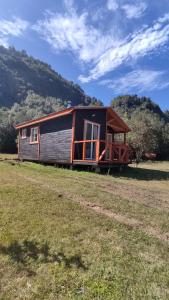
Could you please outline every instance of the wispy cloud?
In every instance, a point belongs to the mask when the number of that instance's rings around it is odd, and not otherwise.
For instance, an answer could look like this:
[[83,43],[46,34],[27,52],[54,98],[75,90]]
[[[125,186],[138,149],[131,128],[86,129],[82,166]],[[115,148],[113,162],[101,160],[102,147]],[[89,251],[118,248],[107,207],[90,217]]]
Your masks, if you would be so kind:
[[83,82],[88,82],[92,80],[95,80],[106,74],[106,73],[116,69],[118,67],[123,64],[147,55],[153,52],[167,43],[169,39],[169,16],[167,13],[163,18],[159,18],[151,27],[147,27],[143,26],[141,30],[136,32],[132,35],[127,37],[125,41],[122,41],[120,45],[116,45],[110,49],[106,50],[102,56],[97,60],[95,67],[91,69],[88,76],[80,76],[79,79]]
[[121,6],[123,7],[121,7],[124,11],[126,15],[126,16],[128,19],[139,18],[142,16],[145,11],[147,7],[147,4],[144,2],[140,2],[133,5],[134,4],[125,4]]
[[8,40],[10,37],[11,36],[16,36],[14,37],[21,36],[28,26],[28,22],[19,18],[13,18],[13,20],[11,21],[3,19],[0,20],[0,44],[6,47],[8,46]]
[[118,9],[119,8],[119,4],[117,0],[108,0],[107,2],[107,6],[108,10],[114,11]]
[[8,47],[8,39],[4,37],[1,37],[0,35],[0,45],[6,47]]
[[105,51],[111,48],[114,44],[118,44],[118,40],[115,28],[112,28],[107,34],[103,34],[99,29],[89,24],[88,19],[89,15],[86,11],[80,14],[78,14],[76,10],[73,6],[73,2],[66,0],[65,3],[66,9],[65,13],[61,14],[57,13],[56,14],[48,13],[45,19],[38,21],[36,25],[33,28],[42,35],[43,39],[44,39],[54,48],[58,51],[62,51],[65,50],[73,52],[77,56],[81,62],[94,62],[98,60],[100,56],[104,54]]
[[139,18],[141,17],[147,8],[147,4],[144,2],[143,2],[136,0],[134,4],[130,2],[131,3],[125,1],[115,0],[107,0],[107,6],[108,10],[115,12],[115,11],[119,10],[123,11],[128,19]]
[[[127,35],[123,32],[122,27],[114,22],[110,22],[110,26],[107,26],[107,31],[104,26],[97,26],[91,23],[91,12],[87,12],[84,8],[81,13],[76,7],[73,0],[64,0],[65,11],[61,13],[47,13],[45,17],[37,22],[33,27],[41,36],[46,41],[58,52],[68,51],[72,53],[77,61],[84,66],[88,73],[89,74],[80,74],[79,79],[83,84],[93,80],[97,80],[105,75],[109,72],[116,70],[119,66],[134,62],[143,57],[149,54],[154,53],[169,41],[169,14],[167,14],[157,20],[150,26],[143,24],[139,30],[135,30],[132,34]],[[135,4],[129,4],[125,1],[115,0],[107,0],[105,7],[112,11],[119,9],[125,13],[129,23],[131,18],[138,18],[143,14],[147,7],[145,0],[141,2],[136,1]],[[98,17],[99,12],[97,10],[96,19],[100,19]]]
[[112,89],[115,94],[122,93],[129,93],[134,91],[135,93],[139,93],[147,91],[147,90],[150,91],[163,89],[169,86],[169,81],[166,77],[167,73],[163,71],[149,70],[136,70],[129,73],[124,76],[119,77],[118,79],[106,80],[102,80],[99,84],[104,85]]

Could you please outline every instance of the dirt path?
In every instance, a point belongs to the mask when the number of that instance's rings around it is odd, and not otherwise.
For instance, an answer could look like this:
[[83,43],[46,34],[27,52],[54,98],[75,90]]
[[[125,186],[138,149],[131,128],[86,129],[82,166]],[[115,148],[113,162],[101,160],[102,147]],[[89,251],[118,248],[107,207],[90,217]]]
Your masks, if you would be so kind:
[[141,222],[133,218],[128,218],[127,216],[117,213],[111,211],[107,209],[106,209],[100,205],[95,205],[95,204],[88,201],[83,197],[77,195],[73,195],[68,192],[64,192],[61,190],[52,186],[51,185],[41,181],[34,178],[23,175],[17,175],[20,176],[27,181],[32,182],[30,183],[39,184],[37,185],[42,187],[40,188],[47,189],[59,193],[64,197],[64,196],[69,200],[73,201],[81,205],[86,208],[96,212],[97,213],[101,215],[103,215],[111,219],[115,220],[121,224],[122,224],[129,227],[143,231],[144,233],[149,235],[163,242],[169,242],[169,233],[163,233],[156,228],[155,228],[151,226],[147,226]]
[[169,192],[167,191],[162,191],[157,189],[153,191],[146,188],[145,189],[131,185],[122,183],[117,183],[117,184],[113,186],[112,184],[100,185],[101,188],[106,192],[108,192],[114,195],[120,196],[134,202],[141,203],[149,207],[155,208],[159,210],[169,209]]

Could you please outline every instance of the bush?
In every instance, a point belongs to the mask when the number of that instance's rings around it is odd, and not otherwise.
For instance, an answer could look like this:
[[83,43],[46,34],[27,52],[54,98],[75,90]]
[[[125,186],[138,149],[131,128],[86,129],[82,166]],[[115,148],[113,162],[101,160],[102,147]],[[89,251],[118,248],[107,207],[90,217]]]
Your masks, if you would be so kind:
[[16,153],[17,151],[16,139],[17,135],[15,128],[9,124],[8,125],[0,127],[0,152],[3,153]]

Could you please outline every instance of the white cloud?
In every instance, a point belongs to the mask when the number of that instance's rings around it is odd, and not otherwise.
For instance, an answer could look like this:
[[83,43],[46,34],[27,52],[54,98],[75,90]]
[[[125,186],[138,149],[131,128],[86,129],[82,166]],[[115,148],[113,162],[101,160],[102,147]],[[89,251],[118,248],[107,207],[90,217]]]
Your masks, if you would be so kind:
[[157,20],[157,22],[150,27],[143,26],[141,30],[136,32],[131,36],[128,37],[127,40],[118,45],[116,45],[110,49],[106,50],[102,56],[97,60],[95,67],[91,69],[88,76],[80,76],[79,79],[83,82],[88,82],[92,80],[96,80],[107,73],[115,69],[121,65],[135,59],[135,60],[148,54],[154,51],[163,46],[168,42],[169,38],[169,24],[165,22],[169,20],[169,15],[165,15],[164,17]]
[[166,73],[164,71],[148,70],[137,70],[129,73],[119,78],[110,80],[104,80],[99,83],[106,86],[107,86],[113,90],[116,94],[120,93],[124,93],[137,92],[137,93],[146,91],[159,90],[169,86],[169,80],[166,80],[165,77]]
[[[124,64],[130,63],[151,53],[153,53],[165,45],[169,39],[169,13],[153,22],[152,26],[144,25],[138,30],[127,36],[122,36],[120,30],[121,26],[117,26],[116,22],[111,23],[110,29],[106,31],[104,26],[99,27],[91,24],[91,12],[89,13],[84,9],[81,14],[74,5],[73,0],[64,0],[65,10],[63,13],[48,13],[44,19],[38,21],[33,27],[42,37],[45,40],[58,52],[68,51],[74,54],[78,62],[85,64],[85,68],[89,70],[87,75],[83,74],[79,75],[79,80],[83,83],[98,79],[113,70]],[[123,8],[129,18],[134,17],[139,17],[146,8],[146,4],[130,5],[130,14],[129,11],[129,3],[128,7],[123,5]],[[120,2],[110,0],[106,2],[110,9],[114,9],[119,5],[120,9],[122,9],[122,4],[118,4]]]
[[63,14],[55,13],[57,14],[48,14],[45,20],[40,20],[33,28],[42,35],[43,38],[54,48],[58,51],[67,50],[73,52],[79,58],[81,62],[93,62],[97,61],[102,54],[113,46],[113,44],[118,44],[118,42],[114,28],[108,34],[104,34],[97,28],[88,23],[88,12],[83,12],[82,14],[78,14],[73,6],[72,1],[66,0],[65,4],[67,11]]
[[145,2],[135,1],[135,4],[127,3],[123,4],[124,2],[125,1],[113,0],[107,0],[107,9],[111,11],[122,10],[125,12],[126,16],[128,19],[139,18],[141,17],[147,8],[147,4]]
[[76,10],[75,11],[74,4],[74,0],[64,0],[64,3],[66,10],[70,13],[74,14]]
[[129,4],[125,4],[121,6],[123,7],[121,7],[124,11],[126,15],[126,16],[128,19],[139,18],[142,16],[145,11],[147,7],[147,4],[144,2],[140,2],[142,3],[136,3],[135,5]]
[[118,4],[117,0],[108,0],[107,2],[107,6],[108,10],[114,11],[118,9],[119,8],[119,4]]
[[0,20],[0,44],[6,47],[8,46],[8,40],[10,36],[21,36],[28,26],[28,22],[19,18],[15,18],[11,21],[7,20],[4,19]]
[[0,45],[6,47],[7,49],[8,45],[8,39],[4,37],[1,37],[0,35]]

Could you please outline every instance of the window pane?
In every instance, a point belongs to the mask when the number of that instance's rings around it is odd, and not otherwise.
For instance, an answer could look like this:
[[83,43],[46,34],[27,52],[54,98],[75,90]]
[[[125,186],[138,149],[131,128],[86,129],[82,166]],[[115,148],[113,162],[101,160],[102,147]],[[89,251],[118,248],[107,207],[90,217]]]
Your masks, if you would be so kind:
[[99,126],[95,124],[93,124],[93,137],[94,141],[95,139],[99,139]]
[[92,124],[90,123],[86,123],[86,138],[85,136],[86,140],[91,140],[92,138]]
[[22,130],[21,135],[23,138],[27,136],[26,135],[27,132],[25,128],[23,129]]
[[38,140],[38,128],[32,128],[31,131],[31,142],[37,142]]
[[89,142],[85,144],[86,146],[86,148],[85,151],[86,149],[85,154],[86,154],[85,158],[87,159],[91,159],[91,142]]

